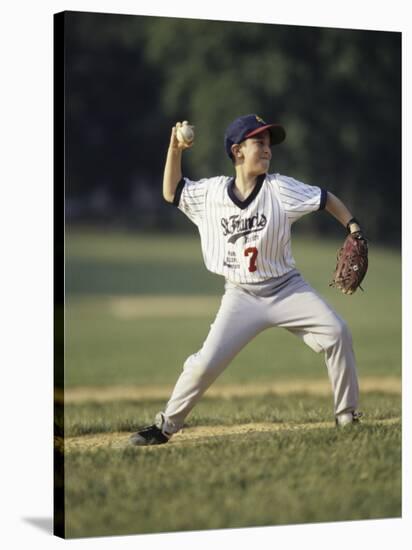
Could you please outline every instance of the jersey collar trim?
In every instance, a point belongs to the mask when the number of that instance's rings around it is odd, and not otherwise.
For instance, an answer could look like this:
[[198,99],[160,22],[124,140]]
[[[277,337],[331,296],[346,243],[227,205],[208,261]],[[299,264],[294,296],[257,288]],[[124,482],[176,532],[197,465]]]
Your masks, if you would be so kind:
[[263,175],[258,176],[256,184],[254,188],[248,197],[243,201],[239,199],[236,195],[234,191],[235,181],[235,177],[230,181],[228,187],[228,193],[229,197],[235,205],[244,210],[256,197],[259,193],[266,177],[266,174],[261,174]]

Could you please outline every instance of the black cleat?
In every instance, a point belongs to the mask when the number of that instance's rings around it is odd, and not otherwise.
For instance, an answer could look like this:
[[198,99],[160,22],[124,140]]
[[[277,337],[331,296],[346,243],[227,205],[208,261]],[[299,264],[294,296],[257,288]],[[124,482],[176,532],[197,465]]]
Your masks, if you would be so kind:
[[163,415],[158,415],[155,420],[155,424],[145,427],[140,430],[134,434],[129,438],[130,443],[136,446],[142,446],[157,445],[166,443],[169,441],[169,437],[164,434],[161,428],[163,423]]
[[359,424],[359,419],[363,416],[363,412],[351,411],[353,412],[345,413],[341,414],[336,417],[336,426],[339,427],[356,424]]

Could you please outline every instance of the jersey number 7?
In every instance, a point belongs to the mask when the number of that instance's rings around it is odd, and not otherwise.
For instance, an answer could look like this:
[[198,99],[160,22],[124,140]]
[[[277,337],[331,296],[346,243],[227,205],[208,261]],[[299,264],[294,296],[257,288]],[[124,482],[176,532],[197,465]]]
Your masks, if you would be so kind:
[[249,247],[244,250],[244,256],[246,257],[250,256],[249,264],[248,268],[249,272],[255,272],[257,269],[256,262],[257,254],[258,256],[258,251],[256,247]]

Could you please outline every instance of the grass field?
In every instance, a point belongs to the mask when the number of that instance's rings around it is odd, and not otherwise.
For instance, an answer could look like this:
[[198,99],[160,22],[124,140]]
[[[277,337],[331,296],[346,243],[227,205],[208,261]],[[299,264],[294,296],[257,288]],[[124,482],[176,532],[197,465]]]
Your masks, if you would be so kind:
[[332,405],[323,358],[281,329],[266,330],[242,351],[188,418],[187,427],[166,446],[144,449],[129,448],[127,436],[141,425],[152,422],[154,413],[161,410],[187,356],[200,348],[217,309],[223,289],[223,280],[204,270],[197,236],[168,236],[68,231],[66,246],[66,299],[65,402],[66,536],[74,537],[362,519],[396,517],[401,515],[401,266],[398,252],[370,246],[370,270],[364,284],[365,291],[346,298],[328,286],[339,242],[297,239],[293,251],[302,274],[347,321],[352,330],[361,384],[361,408],[366,415],[361,426],[337,431],[333,425]]

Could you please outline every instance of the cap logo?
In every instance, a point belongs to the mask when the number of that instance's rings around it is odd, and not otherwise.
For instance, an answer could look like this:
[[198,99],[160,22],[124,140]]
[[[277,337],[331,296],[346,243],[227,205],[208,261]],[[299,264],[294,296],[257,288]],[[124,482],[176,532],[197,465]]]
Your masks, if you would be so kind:
[[266,122],[260,117],[256,115],[255,117],[257,121],[263,124],[266,124]]

